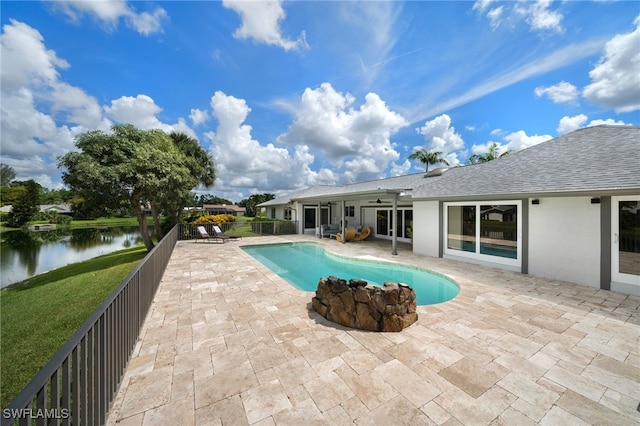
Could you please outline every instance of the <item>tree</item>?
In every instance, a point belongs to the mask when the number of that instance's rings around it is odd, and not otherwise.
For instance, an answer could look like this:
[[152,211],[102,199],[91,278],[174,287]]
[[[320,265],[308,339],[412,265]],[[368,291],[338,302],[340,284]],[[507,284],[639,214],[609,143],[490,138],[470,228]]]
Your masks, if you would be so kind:
[[7,165],[1,164],[0,165],[0,186],[5,187],[10,185],[12,181],[16,178],[16,171],[11,167]]
[[100,130],[90,131],[77,135],[75,143],[80,152],[70,152],[58,159],[58,166],[63,169],[62,180],[83,199],[85,203],[97,210],[105,209],[118,210],[127,204],[134,212],[139,224],[141,236],[148,251],[154,247],[148,227],[145,210],[151,204],[161,205],[166,202],[162,197],[169,197],[172,190],[180,193],[187,192],[198,184],[189,169],[184,155],[175,145],[169,136],[160,130],[141,130],[129,124],[112,126],[112,133],[106,133]]
[[25,186],[2,186],[0,189],[0,199],[2,205],[12,205],[16,203],[18,199],[22,196],[25,191]]
[[234,203],[230,200],[216,196],[212,194],[203,194],[197,199],[196,204],[198,206],[203,206],[204,204],[225,205],[233,205]]
[[484,154],[474,154],[468,158],[468,164],[473,164],[484,163],[495,159],[504,157],[512,153],[514,150],[508,150],[500,154],[500,148],[496,142],[492,142]]
[[151,208],[155,226],[159,236],[162,237],[163,233],[159,218],[160,213],[164,213],[168,218],[170,227],[180,222],[185,205],[190,204],[193,200],[193,195],[190,190],[197,185],[201,185],[206,188],[212,187],[215,182],[215,163],[211,157],[200,145],[199,141],[182,132],[171,132],[169,137],[175,146],[182,154],[186,165],[195,184],[188,188],[186,186],[170,187],[163,188],[163,193],[159,200],[151,202]]
[[424,164],[425,164],[426,168],[425,172],[428,172],[429,165],[442,164],[449,166],[448,161],[442,157],[443,153],[441,152],[431,152],[422,148],[415,151],[407,158],[410,160],[417,160]]
[[257,205],[264,202],[274,199],[276,195],[268,193],[262,194],[256,194],[252,195],[247,199],[242,200],[237,204],[242,207],[245,207],[246,211],[246,216],[255,217],[257,213]]
[[8,226],[17,228],[22,226],[29,222],[40,210],[39,206],[42,187],[32,179],[23,183],[25,189],[13,205],[11,211],[8,216]]

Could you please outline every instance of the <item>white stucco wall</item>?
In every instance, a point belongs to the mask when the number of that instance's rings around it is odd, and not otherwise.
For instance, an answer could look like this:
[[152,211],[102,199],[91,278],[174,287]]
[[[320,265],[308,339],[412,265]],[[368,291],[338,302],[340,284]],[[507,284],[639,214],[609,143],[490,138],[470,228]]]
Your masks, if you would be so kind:
[[438,257],[439,243],[439,205],[438,201],[416,201],[413,205],[413,231],[414,235],[413,242],[413,252],[435,257]]
[[362,209],[363,215],[363,226],[371,226],[375,233],[376,221],[376,213],[375,209],[371,208],[364,208],[366,209]]
[[529,273],[538,276],[572,282],[597,288],[600,286],[600,204],[590,204],[590,198],[586,197],[540,198],[540,205],[529,205]]

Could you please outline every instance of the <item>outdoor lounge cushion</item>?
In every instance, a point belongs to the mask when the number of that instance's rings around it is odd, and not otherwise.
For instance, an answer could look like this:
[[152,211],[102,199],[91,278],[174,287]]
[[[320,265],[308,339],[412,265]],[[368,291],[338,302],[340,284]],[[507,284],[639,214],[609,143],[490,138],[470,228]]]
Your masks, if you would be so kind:
[[223,237],[236,240],[238,239],[242,239],[242,237],[240,236],[229,236],[225,235],[221,229],[218,226],[214,225],[213,228],[216,236]]
[[326,225],[322,225],[322,228],[321,233],[323,237],[329,237],[336,234],[340,231],[340,227],[339,224],[324,224]]
[[206,241],[210,241],[212,240],[217,241],[221,241],[224,243],[228,241],[229,241],[229,237],[222,235],[210,235],[203,226],[198,226],[197,228],[198,234],[196,235],[197,239],[201,239]]

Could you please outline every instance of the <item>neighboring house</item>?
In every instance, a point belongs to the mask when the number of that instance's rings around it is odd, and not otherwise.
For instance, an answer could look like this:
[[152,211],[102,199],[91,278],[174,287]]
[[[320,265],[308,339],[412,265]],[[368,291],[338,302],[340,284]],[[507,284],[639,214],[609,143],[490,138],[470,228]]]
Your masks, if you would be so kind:
[[297,220],[299,233],[315,233],[320,224],[345,222],[349,228],[355,225],[372,226],[375,237],[390,239],[394,253],[396,241],[410,242],[408,228],[412,228],[414,253],[488,265],[553,279],[557,279],[640,296],[640,131],[640,127],[604,125],[582,129],[486,163],[372,181],[338,187],[317,186],[260,204],[273,218]]
[[203,204],[203,210],[212,215],[225,214],[231,214],[235,216],[241,216],[245,214],[246,208],[235,205],[231,205],[221,204],[223,205]]
[[67,215],[72,215],[73,213],[71,204],[49,204],[45,205],[40,205],[40,211],[43,212],[47,212],[54,211],[58,213],[58,214]]
[[[71,204],[46,204],[39,206],[40,212],[44,212],[55,211],[59,214],[68,215],[72,215],[73,213]],[[4,213],[8,213],[12,211],[12,205],[5,205],[0,208],[0,211]]]

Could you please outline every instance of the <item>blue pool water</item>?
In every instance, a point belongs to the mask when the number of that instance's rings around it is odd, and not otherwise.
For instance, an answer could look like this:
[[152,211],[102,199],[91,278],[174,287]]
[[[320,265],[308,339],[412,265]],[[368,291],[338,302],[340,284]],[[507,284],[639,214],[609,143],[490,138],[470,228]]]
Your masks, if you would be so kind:
[[459,292],[459,287],[455,282],[443,276],[424,270],[398,265],[355,259],[349,259],[336,256],[326,253],[323,247],[310,243],[289,243],[285,244],[258,245],[241,247],[246,252],[283,278],[299,289],[307,291],[315,291],[320,278],[332,275],[347,280],[354,278],[365,280],[372,284],[381,285],[385,282],[398,282],[408,284],[416,290],[417,305],[423,305],[440,303],[453,299]]

